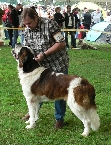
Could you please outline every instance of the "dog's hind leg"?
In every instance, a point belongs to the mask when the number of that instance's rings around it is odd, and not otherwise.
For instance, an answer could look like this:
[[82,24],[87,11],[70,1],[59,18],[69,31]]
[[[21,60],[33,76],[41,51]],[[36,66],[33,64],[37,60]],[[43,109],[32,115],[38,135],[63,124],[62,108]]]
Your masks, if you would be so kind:
[[89,135],[91,126],[91,123],[87,116],[86,110],[82,107],[77,104],[76,102],[70,101],[71,102],[67,101],[67,103],[73,113],[81,120],[84,125],[84,130],[82,134],[82,136],[86,137],[87,136]]
[[67,103],[73,113],[83,122],[84,126],[84,130],[82,134],[84,136],[88,136],[90,131],[91,126],[90,119],[88,119],[86,111],[82,106],[78,105],[76,101],[75,102],[74,93],[74,88],[76,88],[76,87],[81,85],[81,82],[82,78],[78,77],[80,78],[77,78],[72,81],[68,90],[68,98]]
[[97,131],[99,129],[100,125],[100,119],[98,113],[97,115],[97,110],[95,108],[91,108],[87,110],[87,115],[89,118],[91,122],[91,126],[92,130]]

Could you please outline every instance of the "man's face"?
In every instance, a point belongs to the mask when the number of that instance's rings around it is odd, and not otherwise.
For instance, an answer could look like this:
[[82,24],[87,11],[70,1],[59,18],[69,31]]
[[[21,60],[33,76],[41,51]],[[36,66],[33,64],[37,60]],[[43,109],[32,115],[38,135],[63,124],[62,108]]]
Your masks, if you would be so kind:
[[32,19],[27,15],[23,20],[23,22],[26,26],[27,27],[31,29],[32,30],[34,30],[36,28],[38,20],[38,17],[36,15],[34,19]]
[[67,10],[68,13],[72,12],[71,11],[71,7],[68,7]]

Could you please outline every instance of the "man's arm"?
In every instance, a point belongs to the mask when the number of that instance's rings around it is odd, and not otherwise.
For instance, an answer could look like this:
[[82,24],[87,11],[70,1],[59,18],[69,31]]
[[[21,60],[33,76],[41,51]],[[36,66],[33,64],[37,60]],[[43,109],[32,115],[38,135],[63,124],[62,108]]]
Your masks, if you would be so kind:
[[43,57],[48,57],[50,55],[55,53],[61,49],[63,49],[66,45],[65,41],[57,43],[56,43],[46,51],[44,53],[40,53],[39,56],[38,54],[36,58],[35,56],[35,60],[37,61],[41,61],[45,58]]

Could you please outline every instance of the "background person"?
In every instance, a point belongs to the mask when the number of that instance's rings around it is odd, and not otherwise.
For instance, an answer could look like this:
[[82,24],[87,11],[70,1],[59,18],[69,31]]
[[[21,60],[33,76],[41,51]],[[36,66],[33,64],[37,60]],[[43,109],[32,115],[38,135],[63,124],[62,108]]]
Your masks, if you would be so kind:
[[[4,12],[1,7],[0,10],[0,25],[2,25],[2,16]],[[0,30],[0,39],[1,37],[1,28]]]
[[[92,22],[91,15],[88,9],[85,9],[85,12],[83,18],[83,23],[84,29],[86,29],[90,30],[91,22]],[[87,37],[86,36],[86,32],[83,32],[83,38]]]
[[60,7],[56,7],[55,10],[54,19],[62,29],[63,27],[63,23],[65,20],[65,19],[61,13],[60,14],[61,8]]
[[[75,27],[74,21],[74,17],[72,12],[71,14],[71,6],[69,5],[67,6],[67,10],[64,14],[65,22],[65,28],[67,29],[71,29]],[[72,31],[70,31],[71,39],[71,44],[73,48],[77,47],[75,45],[75,33]],[[68,36],[68,31],[65,31],[65,40],[67,48],[68,49],[69,49]]]
[[[11,4],[9,5],[8,6],[9,12],[7,13],[6,22],[6,26],[10,28],[12,28],[12,19],[11,14],[13,8],[14,8]],[[8,29],[8,33],[10,42],[9,41],[9,46],[12,46],[12,42],[13,34],[13,29]]]
[[[77,7],[72,10],[72,11],[74,18],[74,28],[76,29],[80,27],[80,18],[78,12],[81,10]],[[76,35],[76,31],[74,31],[74,36],[73,45],[75,49],[76,47],[76,40],[77,36]]]
[[4,12],[0,7],[0,25],[2,25],[2,16],[4,13]]
[[101,22],[102,13],[101,12],[99,8],[91,14],[92,20],[92,24],[94,25],[100,22]]
[[[23,7],[22,4],[17,4],[15,8],[13,8],[11,13],[12,23],[12,27],[15,28],[19,28],[19,16],[22,12],[23,11]],[[15,48],[15,44],[17,43],[18,35],[18,29],[13,29],[13,35],[12,44],[12,48]]]
[[[2,16],[2,22],[4,28],[6,23],[7,14],[9,11],[8,6],[7,8],[7,4],[4,4],[3,7],[4,14]],[[6,29],[4,29],[5,39],[9,39],[8,30]]]

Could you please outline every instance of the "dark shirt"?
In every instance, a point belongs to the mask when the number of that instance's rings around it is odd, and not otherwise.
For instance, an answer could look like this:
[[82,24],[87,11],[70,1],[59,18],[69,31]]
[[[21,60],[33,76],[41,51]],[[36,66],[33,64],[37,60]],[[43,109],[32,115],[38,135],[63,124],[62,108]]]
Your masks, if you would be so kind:
[[[38,18],[38,24],[35,30],[31,30],[30,28],[26,28],[24,35],[24,46],[28,46],[34,51],[35,55],[35,56],[41,53],[46,51],[56,43],[63,42],[65,41],[62,35],[58,35],[62,33],[61,32],[60,28],[56,21],[48,19],[49,18],[44,18],[40,17],[42,18]],[[58,51],[53,54],[50,54],[47,58],[46,60],[46,57],[43,61],[39,62],[41,65],[47,68],[49,68],[56,72],[63,72],[68,68],[69,62],[68,52],[65,46],[64,48]]]
[[74,25],[75,25],[74,27],[76,30],[79,25],[80,27],[80,19],[78,18],[77,13],[74,12],[73,14],[74,18]]
[[83,24],[87,24],[90,25],[91,23],[91,14],[88,12],[87,11],[84,15],[83,22]]
[[20,27],[19,26],[19,16],[22,12],[23,11],[19,11],[15,8],[13,9],[12,10],[11,15],[12,21],[12,25],[16,28]]
[[54,19],[58,24],[61,28],[63,26],[62,22],[66,21],[65,20],[65,19],[62,15],[61,13],[55,13],[54,15]]
[[2,16],[4,13],[4,12],[0,7],[0,26],[2,23]]
[[[69,14],[69,15],[66,13],[64,13],[65,19],[65,27],[68,28],[74,28],[74,17],[72,13]],[[69,22],[69,17],[71,17],[72,25],[73,26],[68,26]]]

